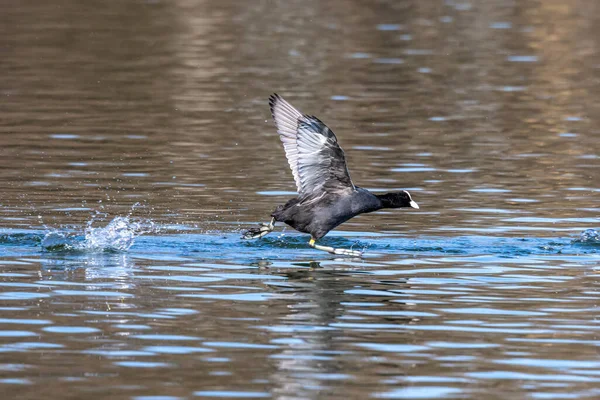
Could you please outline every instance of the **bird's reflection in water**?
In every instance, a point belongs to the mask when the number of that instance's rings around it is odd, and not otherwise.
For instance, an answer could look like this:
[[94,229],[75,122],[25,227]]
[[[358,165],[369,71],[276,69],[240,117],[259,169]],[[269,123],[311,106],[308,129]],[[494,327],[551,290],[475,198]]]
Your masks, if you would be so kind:
[[[358,308],[366,309],[369,304],[391,310],[403,309],[405,305],[397,301],[397,296],[373,296],[356,294],[356,290],[373,288],[364,285],[368,280],[366,271],[350,268],[346,265],[326,262],[311,261],[293,264],[302,268],[290,270],[278,270],[289,279],[285,285],[273,286],[278,298],[288,302],[287,307],[288,313],[279,317],[279,323],[265,327],[275,337],[272,341],[283,348],[279,353],[272,356],[275,361],[276,370],[272,375],[272,380],[275,384],[273,391],[274,396],[280,398],[300,398],[305,399],[320,398],[330,389],[347,381],[358,382],[361,377],[349,375],[348,371],[357,370],[352,366],[345,363],[366,362],[358,359],[356,343],[373,341],[377,334],[389,335],[389,331],[381,332],[366,328],[353,328],[344,327],[344,336],[340,335],[338,324],[359,323],[369,323],[369,317],[354,313]],[[408,287],[408,281],[392,281],[382,282],[373,278],[373,286],[379,289],[382,283],[387,286],[393,286],[395,292]],[[409,324],[413,318],[408,317],[400,317],[388,321],[393,324]],[[401,331],[394,331],[394,341],[401,342],[406,334]]]

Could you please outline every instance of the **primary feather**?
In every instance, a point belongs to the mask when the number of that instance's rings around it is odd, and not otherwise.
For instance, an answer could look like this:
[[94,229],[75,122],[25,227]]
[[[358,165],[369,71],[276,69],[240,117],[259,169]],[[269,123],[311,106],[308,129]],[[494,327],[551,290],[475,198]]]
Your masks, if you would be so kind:
[[271,111],[277,127],[299,194],[301,198],[307,198],[322,192],[330,193],[355,190],[346,165],[344,152],[339,145],[335,134],[321,121],[316,117],[302,114],[277,94],[273,94],[270,98]]

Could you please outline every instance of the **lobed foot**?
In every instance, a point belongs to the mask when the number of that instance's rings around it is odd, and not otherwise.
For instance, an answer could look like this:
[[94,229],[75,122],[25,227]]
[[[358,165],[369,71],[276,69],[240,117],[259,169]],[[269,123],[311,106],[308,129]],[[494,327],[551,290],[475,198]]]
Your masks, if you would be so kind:
[[324,251],[328,252],[332,254],[348,256],[355,257],[362,257],[363,252],[354,250],[334,248],[328,246],[324,246],[317,244],[315,239],[311,237],[308,245],[318,250]]
[[245,240],[258,239],[268,234],[274,230],[274,222],[273,220],[269,223],[260,223],[258,228],[251,228],[242,234],[241,238]]
[[334,248],[332,253],[338,255],[342,255],[356,257],[362,257],[363,253],[364,252],[359,251],[346,249]]

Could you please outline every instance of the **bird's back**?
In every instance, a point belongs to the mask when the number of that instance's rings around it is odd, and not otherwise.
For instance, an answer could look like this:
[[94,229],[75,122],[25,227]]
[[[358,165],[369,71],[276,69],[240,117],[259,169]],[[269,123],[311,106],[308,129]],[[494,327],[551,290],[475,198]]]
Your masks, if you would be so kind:
[[381,209],[381,202],[372,194],[366,190],[358,187],[354,190],[330,193],[324,192],[306,199],[292,199],[272,214],[277,220],[285,223],[302,232],[309,233],[316,239],[323,237],[331,230],[346,221],[357,215]]

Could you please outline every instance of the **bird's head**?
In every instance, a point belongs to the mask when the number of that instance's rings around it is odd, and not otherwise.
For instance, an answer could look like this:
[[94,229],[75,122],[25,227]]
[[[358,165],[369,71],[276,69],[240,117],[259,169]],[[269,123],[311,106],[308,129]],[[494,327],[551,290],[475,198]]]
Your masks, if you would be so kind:
[[382,195],[377,196],[381,201],[384,208],[394,208],[411,207],[416,209],[420,209],[418,205],[412,198],[408,191],[404,190],[396,193],[389,193]]

